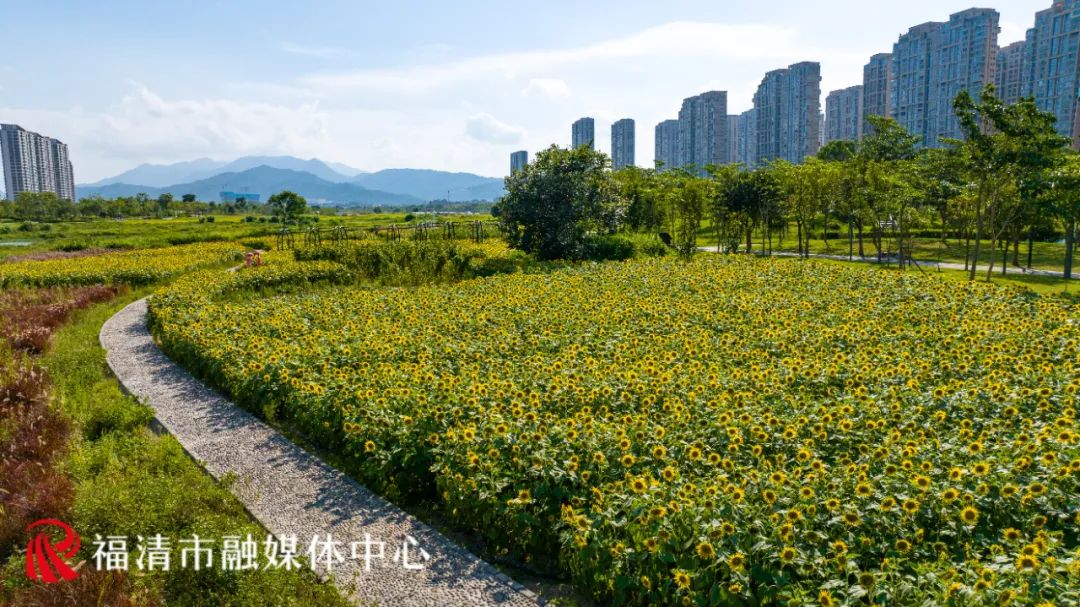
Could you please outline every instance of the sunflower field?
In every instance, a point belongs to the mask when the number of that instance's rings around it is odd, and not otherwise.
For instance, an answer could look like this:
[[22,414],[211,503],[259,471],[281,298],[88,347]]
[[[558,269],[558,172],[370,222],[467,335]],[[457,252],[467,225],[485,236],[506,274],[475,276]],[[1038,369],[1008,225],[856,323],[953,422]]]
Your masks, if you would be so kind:
[[1080,307],[986,284],[951,283],[928,277],[809,261],[715,257],[687,263],[664,259],[583,265],[548,273],[503,275],[453,284],[404,289],[330,286],[237,302],[208,280],[183,280],[150,301],[154,329],[166,352],[246,405],[293,427],[350,462],[350,472],[392,499],[432,501],[449,521],[480,536],[492,552],[570,577],[578,590],[603,604],[744,605],[1077,604],[1080,600],[1080,436],[1076,415],[1080,385]]
[[125,284],[135,286],[150,284],[199,268],[239,260],[246,247],[238,244],[214,242],[148,249],[113,252],[90,257],[31,260],[0,264],[0,288],[29,287],[60,287],[99,284]]

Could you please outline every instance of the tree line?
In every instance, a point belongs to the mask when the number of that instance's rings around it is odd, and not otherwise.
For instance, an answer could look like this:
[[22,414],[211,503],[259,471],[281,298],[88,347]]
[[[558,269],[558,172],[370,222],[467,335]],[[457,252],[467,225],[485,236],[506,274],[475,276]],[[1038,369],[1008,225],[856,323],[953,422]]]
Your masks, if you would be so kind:
[[195,194],[185,194],[178,198],[167,192],[155,198],[143,193],[134,196],[109,199],[99,196],[84,197],[76,202],[61,198],[51,192],[21,192],[12,200],[0,200],[0,218],[28,221],[57,221],[96,218],[163,217],[220,214],[257,214],[269,212],[265,205],[244,201],[224,203],[197,201]]
[[308,211],[306,198],[290,191],[284,191],[273,195],[263,204],[241,200],[223,203],[197,201],[194,194],[186,194],[178,199],[168,192],[153,199],[146,194],[108,199],[99,196],[85,197],[76,202],[59,198],[55,193],[49,192],[38,193],[26,192],[19,193],[14,200],[0,200],[0,217],[20,221],[58,221],[97,218],[123,218],[134,217],[153,218],[223,214],[268,215],[284,222],[295,222]]
[[1056,134],[1054,115],[1039,111],[1032,98],[1005,105],[989,84],[976,98],[963,91],[952,104],[964,138],[946,141],[943,148],[928,148],[891,118],[869,117],[869,133],[860,141],[832,141],[801,165],[778,161],[750,170],[738,165],[648,169],[629,167],[611,171],[608,156],[585,147],[568,150],[554,146],[537,154],[535,161],[505,180],[507,193],[494,207],[511,245],[547,259],[581,257],[589,238],[622,232],[662,232],[681,255],[690,256],[697,250],[699,233],[706,220],[716,234],[718,251],[770,254],[778,237],[795,237],[797,254],[809,257],[811,236],[817,231],[822,239],[845,238],[852,256],[883,255],[892,250],[901,268],[912,263],[915,238],[930,237],[953,240],[963,250],[969,278],[975,280],[987,246],[993,253],[985,269],[988,278],[996,267],[1023,266],[1021,249],[1026,245],[1026,265],[1030,267],[1033,242],[1065,237],[1064,273],[1070,278],[1080,209],[1080,155],[1070,148],[1070,139]]

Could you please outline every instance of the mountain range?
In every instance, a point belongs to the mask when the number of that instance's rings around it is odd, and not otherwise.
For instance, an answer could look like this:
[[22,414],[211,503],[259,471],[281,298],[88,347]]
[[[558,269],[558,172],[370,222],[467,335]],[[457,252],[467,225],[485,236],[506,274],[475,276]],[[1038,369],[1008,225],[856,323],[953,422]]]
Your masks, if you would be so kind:
[[219,161],[205,158],[165,165],[144,164],[120,174],[94,183],[75,186],[77,198],[99,195],[108,198],[144,193],[153,197],[168,192],[178,197],[184,194],[195,194],[199,200],[217,201],[223,191],[258,193],[262,202],[274,193],[286,189],[294,190],[317,204],[329,204],[367,206],[378,204],[409,204],[449,198],[453,201],[493,200],[503,195],[503,180],[469,173],[455,173],[422,169],[388,169],[370,173],[342,164],[313,159],[306,160],[289,156],[249,156],[230,161]]

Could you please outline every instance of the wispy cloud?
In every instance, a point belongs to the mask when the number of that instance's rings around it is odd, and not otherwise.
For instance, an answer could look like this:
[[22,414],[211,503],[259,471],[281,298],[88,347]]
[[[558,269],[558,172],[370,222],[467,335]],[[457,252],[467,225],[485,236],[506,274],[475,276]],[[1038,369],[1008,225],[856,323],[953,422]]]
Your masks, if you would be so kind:
[[280,47],[282,51],[292,54],[323,59],[329,59],[338,57],[346,53],[346,49],[335,47],[328,47],[310,46],[288,42],[283,42]]
[[569,86],[564,80],[555,78],[531,78],[526,86],[521,93],[522,97],[533,97],[537,96],[551,98],[567,98],[571,96],[571,92]]
[[458,82],[494,77],[514,78],[518,76],[547,73],[588,63],[622,61],[638,58],[662,57],[672,60],[691,57],[698,61],[766,59],[784,60],[800,56],[820,57],[828,53],[802,45],[794,29],[769,25],[742,25],[705,22],[673,22],[643,30],[637,33],[575,48],[492,54],[442,63],[421,64],[401,67],[356,70],[315,74],[304,79],[307,84],[328,89],[344,89],[410,93],[423,93]]
[[507,124],[486,113],[479,113],[469,118],[465,130],[466,134],[475,139],[482,142],[500,144],[514,144],[523,140],[525,136],[525,129]]

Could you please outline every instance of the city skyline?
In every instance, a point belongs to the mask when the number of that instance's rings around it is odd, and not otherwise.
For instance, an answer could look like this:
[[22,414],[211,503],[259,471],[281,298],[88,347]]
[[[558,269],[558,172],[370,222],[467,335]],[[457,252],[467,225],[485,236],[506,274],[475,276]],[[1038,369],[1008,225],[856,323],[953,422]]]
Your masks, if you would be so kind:
[[[667,7],[591,5],[569,26],[558,7],[540,7],[529,13],[531,32],[512,27],[524,9],[498,14],[477,3],[465,3],[454,11],[424,3],[424,8],[367,7],[362,18],[349,3],[322,2],[306,9],[265,16],[244,1],[224,7],[196,2],[191,8],[143,7],[122,24],[102,21],[108,6],[128,7],[124,1],[74,9],[56,2],[11,6],[11,20],[55,20],[56,46],[0,59],[0,119],[55,136],[69,144],[82,182],[91,182],[144,162],[165,163],[204,157],[224,159],[253,154],[287,154],[328,159],[370,170],[406,166],[505,175],[507,155],[515,149],[539,150],[554,142],[566,146],[565,125],[583,114],[596,118],[596,148],[609,153],[610,124],[626,115],[647,126],[637,132],[637,165],[652,166],[653,125],[670,116],[670,107],[694,91],[727,90],[730,114],[745,113],[763,74],[774,67],[808,60],[822,63],[822,92],[858,85],[869,56],[886,50],[907,27],[969,8],[968,2],[913,2],[894,8],[853,3],[809,7],[795,2],[717,6],[699,1]],[[1022,40],[1037,11],[1048,9],[1049,1],[992,3],[1001,14],[1001,45]],[[217,51],[224,34],[246,20],[269,42],[233,48],[223,61]],[[93,60],[68,67],[61,57],[82,56],[93,39]],[[12,31],[14,48],[28,47],[30,32]],[[142,26],[164,19],[176,26],[167,31]],[[342,25],[323,32],[314,27],[332,21]],[[413,19],[408,35],[401,35],[406,16]],[[415,149],[411,143],[422,138],[429,145]],[[132,57],[132,44],[146,50]],[[480,26],[484,36],[467,36]],[[664,69],[674,62],[687,69]]]

